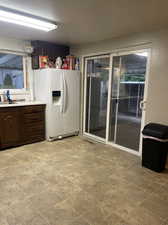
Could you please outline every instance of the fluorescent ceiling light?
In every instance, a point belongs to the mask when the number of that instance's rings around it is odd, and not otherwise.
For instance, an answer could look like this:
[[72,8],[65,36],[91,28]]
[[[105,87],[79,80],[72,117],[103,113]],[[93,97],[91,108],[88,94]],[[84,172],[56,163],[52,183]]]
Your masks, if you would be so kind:
[[53,30],[57,28],[57,25],[53,23],[45,21],[45,20],[34,18],[30,16],[23,15],[18,13],[7,11],[0,9],[0,21],[2,21],[7,22],[32,28],[42,30],[46,32]]
[[148,56],[148,52],[138,52],[140,53],[136,53],[136,55],[143,56],[143,57],[147,57]]

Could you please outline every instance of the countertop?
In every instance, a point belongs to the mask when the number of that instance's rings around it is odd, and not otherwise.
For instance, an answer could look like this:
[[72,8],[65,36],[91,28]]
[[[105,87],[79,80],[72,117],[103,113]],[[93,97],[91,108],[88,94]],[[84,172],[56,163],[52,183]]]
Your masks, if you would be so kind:
[[43,105],[47,103],[36,101],[31,101],[19,102],[19,101],[12,104],[8,104],[4,103],[6,104],[0,103],[0,107],[17,107],[22,106],[37,105]]

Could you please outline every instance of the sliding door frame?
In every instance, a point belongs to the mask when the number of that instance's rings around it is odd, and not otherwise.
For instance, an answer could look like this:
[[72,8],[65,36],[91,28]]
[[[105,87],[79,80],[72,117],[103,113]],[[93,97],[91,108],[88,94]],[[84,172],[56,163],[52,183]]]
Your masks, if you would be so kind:
[[[105,58],[109,57],[110,60],[111,58],[110,54],[106,54],[104,55],[92,56],[86,57],[84,63],[85,63],[84,72],[84,99],[83,103],[84,101],[83,116],[83,135],[96,141],[96,140],[102,143],[106,143],[106,138],[102,138],[95,135],[91,134],[87,132],[86,131],[86,111],[87,95],[87,64],[88,60],[97,59]],[[111,71],[109,68],[109,78],[110,76],[110,71]],[[106,129],[107,127],[107,122],[106,124]]]
[[145,50],[148,52],[148,55],[146,67],[146,73],[144,91],[144,95],[143,102],[145,102],[145,106],[143,110],[142,111],[141,127],[140,139],[139,152],[139,156],[142,156],[142,142],[143,138],[142,131],[145,125],[146,119],[146,106],[148,95],[149,81],[150,73],[151,57],[151,48],[149,48]]
[[[143,48],[144,47],[136,49],[130,50],[132,49],[123,50],[119,50],[114,53],[101,54],[96,56],[94,55],[87,56],[83,56],[84,76],[84,96],[83,101],[84,105],[83,110],[83,136],[84,136],[93,140],[107,144],[117,148],[131,153],[140,156],[142,155],[142,132],[141,132],[140,133],[140,139],[139,150],[138,152],[134,150],[128,148],[114,143],[109,141],[109,129],[110,123],[109,125],[110,116],[110,112],[111,94],[112,88],[111,83],[112,85],[113,67],[113,57],[116,56],[122,56],[131,54],[140,53],[145,51],[148,52],[148,56],[147,61],[145,78],[144,91],[144,96],[143,101],[147,103],[148,87],[150,70],[151,54],[151,47]],[[106,135],[105,139],[88,133],[85,131],[86,109],[86,102],[87,92],[86,94],[87,86],[87,61],[91,59],[94,59],[108,57],[110,56],[109,76],[108,93],[107,106],[106,127]],[[142,131],[143,128],[145,124],[146,113],[145,109],[142,110],[141,125],[141,131]]]

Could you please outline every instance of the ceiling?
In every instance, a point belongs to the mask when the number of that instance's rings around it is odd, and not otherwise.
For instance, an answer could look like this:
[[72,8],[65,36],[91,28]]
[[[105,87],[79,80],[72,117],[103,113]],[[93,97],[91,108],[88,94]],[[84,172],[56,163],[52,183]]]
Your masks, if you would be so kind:
[[63,43],[71,45],[89,43],[109,39],[134,33],[159,29],[164,28],[168,26],[168,0],[68,0],[26,0],[28,1],[20,0],[1,0],[0,5],[3,6],[46,18],[57,22],[59,26],[57,30],[46,33],[41,31],[10,24],[4,22],[0,22],[0,28],[1,36],[3,36],[28,40],[44,40],[54,42]]

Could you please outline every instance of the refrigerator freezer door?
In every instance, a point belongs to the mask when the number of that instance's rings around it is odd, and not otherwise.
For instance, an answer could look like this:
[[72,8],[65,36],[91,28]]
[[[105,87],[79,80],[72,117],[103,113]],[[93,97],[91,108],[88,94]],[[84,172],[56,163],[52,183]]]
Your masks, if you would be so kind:
[[[46,118],[46,123],[47,139],[57,138],[61,137],[64,133],[64,125],[62,109],[63,99],[63,71],[61,70],[50,69],[48,76],[49,76],[51,83],[50,82],[49,93],[49,99],[47,107]],[[59,96],[55,97],[55,92],[59,92],[60,93]]]
[[49,98],[49,91],[50,83],[50,79],[47,74],[49,73],[49,70],[47,69],[43,69],[45,70],[35,70],[34,73],[34,88],[35,100],[40,101],[42,101],[48,104]]
[[80,82],[80,72],[76,71],[64,71],[63,80],[64,99],[63,102],[63,114],[64,128],[64,132],[65,134],[69,134],[74,133],[79,131],[79,108],[80,96],[79,92]]

